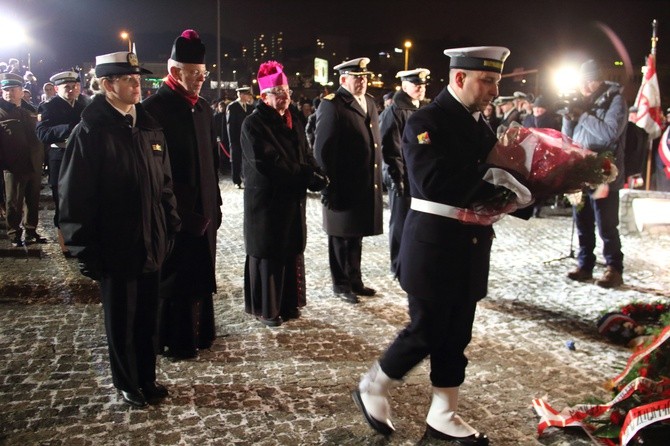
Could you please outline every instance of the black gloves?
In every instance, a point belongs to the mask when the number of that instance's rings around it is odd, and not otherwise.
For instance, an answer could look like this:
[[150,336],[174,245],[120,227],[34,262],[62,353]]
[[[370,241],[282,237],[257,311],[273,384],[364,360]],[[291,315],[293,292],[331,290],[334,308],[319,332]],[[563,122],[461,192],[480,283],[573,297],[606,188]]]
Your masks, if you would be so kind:
[[396,194],[396,196],[400,197],[404,197],[406,192],[404,184],[401,182],[397,183],[393,182],[395,183],[392,183],[392,189]]
[[317,171],[314,171],[308,185],[308,189],[312,191],[317,192],[322,190],[329,185],[329,180],[327,176]]
[[78,264],[81,274],[93,280],[97,281],[101,281],[101,272],[99,268],[92,263],[88,263],[80,260]]
[[321,201],[321,202],[326,208],[331,209],[331,205],[327,195],[324,195],[322,192]]

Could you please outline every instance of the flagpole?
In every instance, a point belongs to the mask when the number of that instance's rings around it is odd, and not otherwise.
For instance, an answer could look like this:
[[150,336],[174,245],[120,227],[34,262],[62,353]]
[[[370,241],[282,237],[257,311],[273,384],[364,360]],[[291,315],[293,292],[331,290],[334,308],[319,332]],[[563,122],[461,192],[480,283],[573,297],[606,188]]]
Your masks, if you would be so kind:
[[655,18],[652,22],[652,29],[651,50],[651,54],[655,59],[656,53],[656,48],[658,39],[657,34],[657,21]]
[[[645,190],[650,191],[651,172],[652,160],[654,155],[653,152],[653,138],[649,137],[648,146],[647,166],[646,173],[645,186]],[[653,60],[655,67],[656,65],[656,50],[658,38],[657,35],[657,27],[658,23],[655,18],[652,22],[652,26],[651,49],[650,56]]]

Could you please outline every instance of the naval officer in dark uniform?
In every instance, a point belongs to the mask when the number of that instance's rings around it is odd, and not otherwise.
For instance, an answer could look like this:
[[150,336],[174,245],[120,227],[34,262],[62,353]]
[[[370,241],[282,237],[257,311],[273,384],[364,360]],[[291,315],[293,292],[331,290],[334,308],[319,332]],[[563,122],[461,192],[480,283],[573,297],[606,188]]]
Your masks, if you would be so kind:
[[400,71],[395,76],[401,80],[401,90],[393,94],[392,103],[380,114],[380,129],[382,140],[382,153],[384,164],[384,179],[389,190],[389,205],[391,212],[389,224],[389,244],[391,264],[391,272],[396,275],[401,240],[405,219],[410,206],[409,187],[404,160],[401,149],[402,135],[408,118],[421,106],[426,94],[426,88],[430,71],[424,67],[411,70]]
[[[39,121],[36,127],[37,136],[44,144],[49,146],[47,157],[48,161],[49,183],[55,205],[54,222],[55,227],[59,228],[58,182],[60,169],[66,146],[66,141],[74,127],[79,123],[85,105],[78,100],[81,90],[79,73],[73,71],[66,71],[52,75],[50,80],[55,86],[57,94],[53,99],[40,105],[39,114]],[[61,249],[66,253],[60,230],[58,234]]]
[[117,52],[96,57],[95,73],[104,94],[97,94],[82,115],[82,122],[73,129],[63,158],[60,179],[60,222],[66,243],[79,260],[81,273],[100,282],[100,286],[113,384],[121,392],[124,403],[138,407],[158,402],[168,395],[166,387],[156,382],[156,353],[153,342],[157,329],[160,269],[180,226],[172,184],[170,162],[161,125],[138,103],[141,96],[141,75],[152,73],[140,67],[135,53]]
[[382,216],[381,143],[378,114],[374,99],[366,94],[369,71],[367,70],[368,58],[357,58],[333,67],[340,72],[340,88],[333,94],[324,97],[317,111],[314,153],[318,163],[330,180],[329,186],[322,191],[323,213],[323,227],[328,236],[330,268],[334,292],[348,303],[358,303],[358,295],[371,296],[376,293],[374,289],[364,286],[361,273],[362,237],[383,233]]
[[390,388],[425,358],[430,357],[430,378],[433,389],[433,398],[427,417],[427,436],[463,445],[489,445],[488,438],[457,415],[459,387],[464,380],[467,360],[464,352],[470,340],[477,301],[486,296],[491,245],[495,233],[490,225],[465,224],[454,217],[460,209],[472,209],[475,202],[487,199],[497,192],[497,187],[483,181],[482,165],[496,141],[496,137],[481,116],[481,112],[497,95],[504,61],[510,52],[502,47],[474,47],[445,50],[445,54],[451,57],[448,87],[443,90],[432,103],[415,112],[408,120],[403,135],[403,150],[410,186],[411,208],[405,221],[399,260],[399,282],[408,295],[410,322],[360,382],[352,396],[370,425],[379,432],[388,435],[394,431],[387,395]]

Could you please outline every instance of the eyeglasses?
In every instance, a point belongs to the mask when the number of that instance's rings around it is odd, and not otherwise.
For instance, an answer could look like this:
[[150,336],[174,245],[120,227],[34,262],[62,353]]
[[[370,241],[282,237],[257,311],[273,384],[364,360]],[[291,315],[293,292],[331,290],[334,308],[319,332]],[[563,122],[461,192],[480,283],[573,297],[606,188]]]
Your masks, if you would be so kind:
[[115,78],[115,80],[117,80],[123,83],[131,83],[131,82],[139,84],[141,83],[141,76],[138,74],[134,74],[130,75],[122,75]]
[[201,76],[205,79],[209,77],[210,73],[210,71],[204,70],[205,71],[197,70],[192,70],[182,69],[184,72],[195,78],[199,78]]
[[69,90],[74,90],[81,86],[80,85],[78,82],[67,82],[69,83],[61,84],[61,85],[64,89]]
[[293,91],[289,89],[285,90],[281,89],[283,90],[271,90],[266,93],[269,94],[274,95],[278,97],[288,97],[292,95]]

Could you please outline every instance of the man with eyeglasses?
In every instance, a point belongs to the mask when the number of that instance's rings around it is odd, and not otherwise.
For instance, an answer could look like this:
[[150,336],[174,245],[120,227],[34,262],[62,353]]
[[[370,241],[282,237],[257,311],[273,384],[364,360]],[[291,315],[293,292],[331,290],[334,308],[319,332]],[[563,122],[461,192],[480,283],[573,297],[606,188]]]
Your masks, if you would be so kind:
[[124,403],[137,407],[158,402],[168,396],[168,390],[156,381],[156,352],[154,347],[159,296],[160,269],[180,224],[172,187],[169,158],[160,124],[138,104],[141,96],[140,75],[151,73],[140,67],[135,53],[117,52],[96,57],[95,72],[103,93],[97,94],[82,114],[81,123],[72,130],[64,155],[59,185],[60,224],[66,244],[78,259],[81,273],[99,282],[100,286],[113,384],[120,392]]
[[221,198],[218,183],[219,154],[212,110],[207,101],[198,95],[209,73],[205,64],[205,47],[195,30],[187,30],[175,39],[167,66],[169,72],[165,82],[156,93],[143,101],[143,105],[160,123],[165,134],[172,167],[175,194],[183,229],[176,235],[174,250],[162,269],[160,328],[159,338],[160,352],[176,360],[196,357],[198,349],[210,348],[215,338],[215,325],[212,293],[216,293],[215,268],[216,246],[216,233],[221,223]]
[[300,315],[300,308],[306,305],[306,295],[304,253],[306,242],[306,189],[319,192],[327,183],[326,178],[322,175],[313,157],[308,151],[304,129],[296,111],[291,108],[291,92],[288,88],[288,79],[281,64],[275,61],[268,61],[259,66],[257,78],[261,98],[252,114],[243,122],[241,138],[244,167],[248,182],[244,192],[244,232],[246,253],[245,270],[245,311],[253,315],[266,326],[277,327],[289,319],[297,319]]
[[[47,154],[48,164],[49,181],[55,206],[54,219],[54,226],[59,229],[58,183],[60,168],[65,150],[66,141],[74,127],[79,123],[82,112],[85,107],[78,99],[80,92],[80,79],[78,73],[74,71],[65,71],[54,74],[49,81],[54,84],[57,94],[54,98],[40,105],[36,130],[38,138],[49,147]],[[63,243],[62,233],[58,230],[58,238],[63,254],[68,256],[69,252]]]
[[368,75],[372,73],[367,70],[368,58],[356,58],[333,67],[340,72],[340,88],[333,94],[326,96],[317,110],[314,154],[323,171],[330,180],[330,184],[322,192],[324,230],[328,234],[329,260],[334,293],[348,303],[359,303],[358,295],[373,296],[377,291],[364,285],[361,274],[362,238],[383,233],[382,210],[381,147],[378,113],[374,99],[366,94],[368,81]]

